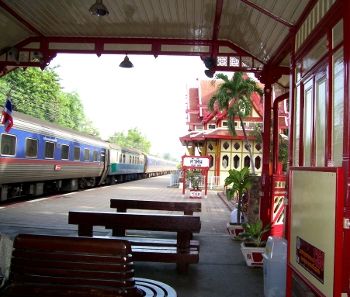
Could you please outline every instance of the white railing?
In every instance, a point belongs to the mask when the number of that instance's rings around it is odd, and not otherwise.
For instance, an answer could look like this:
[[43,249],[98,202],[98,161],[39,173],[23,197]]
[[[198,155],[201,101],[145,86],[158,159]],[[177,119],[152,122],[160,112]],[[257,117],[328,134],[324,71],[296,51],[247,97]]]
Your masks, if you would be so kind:
[[171,172],[170,178],[169,187],[179,187],[179,183],[181,175],[181,171],[179,170],[177,171],[176,171],[172,173]]
[[[208,189],[212,190],[214,189],[223,188],[224,184],[221,184],[221,180],[219,176],[208,176]],[[182,180],[180,186],[180,180],[182,176],[180,171],[176,171],[170,175],[169,187],[177,187],[181,186],[182,188]],[[200,176],[199,188],[204,190],[205,186],[205,176]],[[185,184],[185,189],[191,188],[191,183],[187,180]]]
[[215,189],[219,187],[220,187],[224,186],[219,183],[221,183],[220,178],[219,176],[209,176],[208,179],[208,186],[210,190]]

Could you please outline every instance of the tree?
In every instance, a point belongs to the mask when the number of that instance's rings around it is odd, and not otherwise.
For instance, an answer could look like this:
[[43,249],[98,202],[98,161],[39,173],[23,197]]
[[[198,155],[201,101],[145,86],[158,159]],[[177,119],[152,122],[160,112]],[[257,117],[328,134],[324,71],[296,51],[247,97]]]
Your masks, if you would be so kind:
[[146,137],[145,138],[137,128],[133,128],[128,130],[126,135],[122,132],[118,132],[114,133],[114,135],[109,138],[109,142],[118,144],[118,145],[137,149],[145,153],[150,153],[151,143]]
[[262,95],[262,91],[254,80],[244,77],[242,72],[235,72],[230,80],[226,74],[217,74],[215,79],[221,79],[223,82],[218,88],[216,92],[209,101],[208,106],[209,110],[212,111],[216,108],[227,113],[228,126],[229,130],[234,137],[236,135],[235,126],[235,118],[239,118],[247,148],[249,152],[253,174],[255,174],[255,168],[252,154],[247,135],[243,121],[243,118],[251,114],[252,110],[251,96],[253,92],[257,92]]
[[[287,171],[288,159],[288,150],[289,146],[288,135],[284,134],[279,134],[278,141],[278,149],[279,147],[278,156],[278,161],[282,163],[282,167],[283,171]],[[260,125],[256,125],[251,133],[252,137],[253,135],[257,141],[261,143],[263,139],[262,134],[262,128]],[[273,150],[272,148],[273,144],[273,140],[271,136],[270,146],[271,144],[270,153],[270,158],[272,161],[273,155]],[[287,132],[288,134],[288,129]]]
[[14,110],[45,120],[56,123],[69,128],[95,135],[100,134],[97,130],[85,116],[84,109],[78,94],[74,92],[72,93],[63,92],[59,82],[60,78],[53,68],[48,68],[43,71],[37,68],[28,68],[25,70],[18,68],[0,79],[0,99],[3,103],[8,93],[11,95]]

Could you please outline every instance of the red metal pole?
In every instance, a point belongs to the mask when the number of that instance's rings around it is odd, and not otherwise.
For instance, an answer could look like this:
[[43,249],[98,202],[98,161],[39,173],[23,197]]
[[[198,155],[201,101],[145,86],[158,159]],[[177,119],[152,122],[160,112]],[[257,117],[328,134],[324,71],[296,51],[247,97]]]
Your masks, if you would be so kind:
[[186,180],[186,173],[187,169],[183,169],[183,185],[182,194],[184,195],[185,194]]
[[284,94],[283,94],[275,99],[273,105],[273,173],[277,172],[278,161],[279,143],[279,137],[278,133],[279,129],[279,116],[278,111],[279,103],[289,98],[289,92],[288,92]]
[[270,219],[271,211],[270,213],[271,202],[270,179],[269,169],[270,159],[270,151],[271,119],[271,112],[272,90],[272,86],[270,82],[266,82],[264,89],[264,118],[263,141],[263,149],[262,184],[263,196],[261,200],[260,207],[260,218],[264,225],[270,223]]
[[[344,6],[342,10],[344,14],[343,17],[344,59],[344,132],[343,155],[344,181],[344,190],[345,194],[344,209],[344,219],[350,219],[350,190],[349,186],[350,180],[350,109],[350,85],[349,87],[350,79],[350,1],[343,1]],[[344,229],[344,235],[343,258],[344,260],[342,270],[343,270],[342,279],[342,290],[350,295],[350,258],[348,255],[348,251],[350,247],[350,229]]]

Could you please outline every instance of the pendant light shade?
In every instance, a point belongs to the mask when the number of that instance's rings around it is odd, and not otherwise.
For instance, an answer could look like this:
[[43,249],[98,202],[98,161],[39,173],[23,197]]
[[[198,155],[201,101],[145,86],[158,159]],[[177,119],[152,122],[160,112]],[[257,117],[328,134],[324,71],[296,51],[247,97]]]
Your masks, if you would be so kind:
[[94,4],[90,7],[89,11],[92,15],[99,16],[105,16],[109,14],[109,12],[107,8],[103,3],[102,0],[96,0],[95,4]]
[[119,65],[119,67],[124,68],[130,68],[134,67],[134,66],[130,60],[129,59],[127,55],[126,55],[124,59]]

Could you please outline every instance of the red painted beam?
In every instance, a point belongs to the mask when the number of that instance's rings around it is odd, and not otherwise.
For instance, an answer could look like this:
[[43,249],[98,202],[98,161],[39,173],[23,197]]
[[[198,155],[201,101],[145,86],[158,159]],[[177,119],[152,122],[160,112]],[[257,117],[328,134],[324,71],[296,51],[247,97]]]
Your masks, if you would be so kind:
[[293,24],[283,19],[282,18],[275,15],[269,11],[248,0],[242,0],[240,1],[251,7],[255,9],[269,17],[282,24],[290,28],[293,27]]
[[[212,41],[215,42],[216,42],[218,38],[220,28],[220,24],[223,6],[223,0],[217,0],[216,3],[215,17],[213,27]],[[215,57],[217,56],[218,49],[218,45],[215,43],[213,45],[212,52],[212,56]]]
[[[46,37],[42,38],[38,37],[31,37],[20,43],[23,45],[32,42],[43,42],[44,39],[48,43],[52,42],[63,43],[79,43],[83,44],[87,43],[110,44],[147,44],[152,45],[152,50],[146,53],[151,54],[156,54],[160,53],[161,47],[163,45],[187,45],[204,46],[213,47],[214,45],[221,46],[226,46],[230,48],[239,55],[243,55],[251,57],[260,63],[265,64],[260,60],[231,42],[226,40],[218,40],[214,42],[211,40],[204,40],[182,39],[166,39],[144,38],[117,38],[95,37]],[[163,51],[163,54],[174,55],[173,52],[166,53],[168,52]],[[192,55],[191,52],[185,52],[182,54],[188,55]],[[205,55],[208,54],[204,52],[201,54]],[[123,52],[125,55],[125,50]]]
[[221,16],[222,14],[223,4],[223,0],[217,0],[216,3],[215,19],[214,20],[213,31],[212,40],[215,41],[218,39],[218,35],[220,27]]
[[22,24],[28,29],[34,33],[35,33],[40,36],[44,36],[42,33],[31,24],[24,19],[19,15],[11,8],[5,4],[2,0],[0,0],[0,7],[1,7],[10,14],[18,21]]

